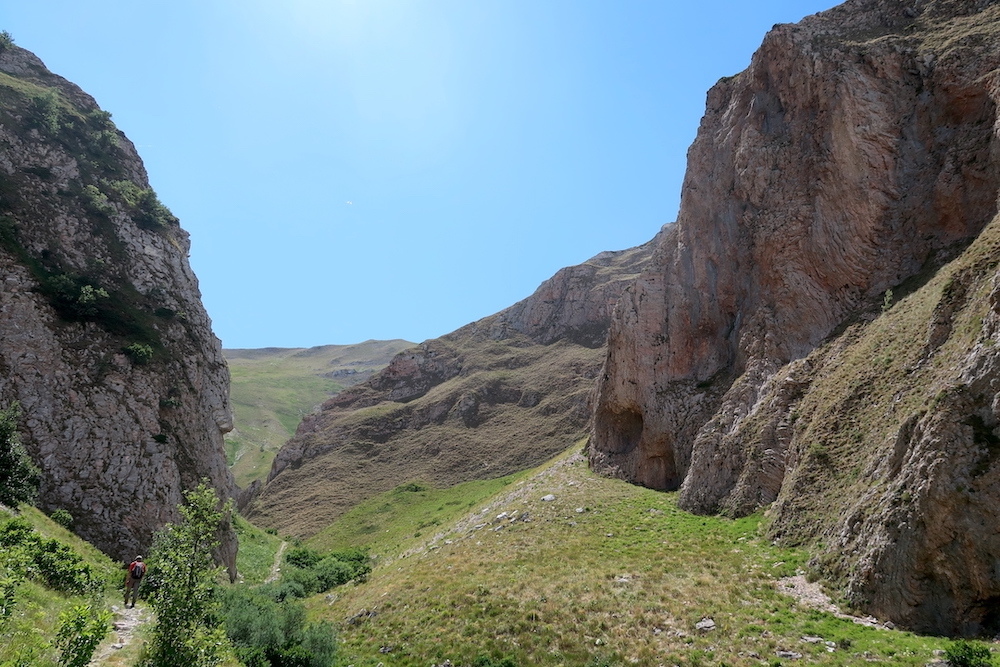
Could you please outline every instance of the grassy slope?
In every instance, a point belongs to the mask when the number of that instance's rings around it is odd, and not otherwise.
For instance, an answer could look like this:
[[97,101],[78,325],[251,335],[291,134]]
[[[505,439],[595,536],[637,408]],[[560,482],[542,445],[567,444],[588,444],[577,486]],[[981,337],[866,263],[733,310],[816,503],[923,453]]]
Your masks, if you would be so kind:
[[[14,664],[55,665],[58,654],[49,644],[59,627],[59,615],[72,606],[86,602],[84,597],[64,594],[32,581],[22,581],[18,586],[12,613],[10,617],[0,622],[0,664]],[[54,539],[68,546],[88,564],[109,581],[109,587],[102,597],[108,606],[120,602],[120,593],[116,586],[119,579],[118,565],[93,546],[52,521],[41,512],[33,507],[22,507],[20,513],[44,539]],[[5,521],[12,515],[6,510],[0,510],[0,522]]]
[[[343,665],[386,665],[471,664],[477,656],[510,657],[519,665],[746,665],[779,664],[778,650],[796,651],[805,657],[791,664],[849,665],[873,660],[885,664],[925,665],[943,640],[870,628],[802,607],[775,590],[776,579],[801,569],[805,552],[775,547],[760,535],[758,516],[737,520],[689,515],[676,509],[675,496],[592,475],[576,448],[540,469],[495,482],[492,490],[480,482],[446,491],[389,491],[350,513],[308,543],[320,549],[366,544],[380,558],[367,583],[341,588],[332,595],[317,596],[309,601],[311,617],[329,619],[340,626]],[[694,625],[709,616],[717,629],[701,634]],[[803,641],[803,636],[816,636],[839,645],[830,653],[826,644]],[[551,492],[554,501],[540,500]]]
[[[853,326],[840,339],[813,354],[824,368],[799,406],[797,441],[809,444],[789,483],[809,487],[810,492],[797,494],[779,503],[774,533],[801,542],[813,541],[840,517],[850,514],[859,499],[870,499],[882,490],[891,491],[889,481],[874,474],[879,462],[891,451],[901,424],[935,409],[935,404],[966,381],[960,376],[968,355],[977,345],[996,345],[983,333],[982,320],[990,305],[991,278],[1000,258],[1000,218],[996,218],[964,253],[870,324]],[[968,290],[953,320],[950,336],[927,363],[926,340],[936,306],[949,300],[949,293]],[[844,562],[834,570],[850,570],[851,554],[829,553],[823,558]],[[968,284],[959,291],[956,285]]]
[[413,345],[406,340],[370,341],[354,345],[334,345],[309,348],[272,348],[224,351],[231,373],[231,401],[234,413],[235,429],[226,436],[227,455],[237,483],[244,488],[255,480],[265,478],[276,452],[294,433],[303,415],[313,410],[333,393],[364,379],[385,366],[394,354]]

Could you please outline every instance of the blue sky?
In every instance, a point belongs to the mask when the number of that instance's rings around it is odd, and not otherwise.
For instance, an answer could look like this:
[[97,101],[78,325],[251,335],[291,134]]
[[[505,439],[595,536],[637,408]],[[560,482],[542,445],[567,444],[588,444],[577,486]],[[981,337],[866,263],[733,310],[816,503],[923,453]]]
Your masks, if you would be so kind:
[[299,347],[401,337],[418,343],[515,304],[562,267],[579,263],[600,252],[640,245],[676,217],[686,155],[704,109],[705,92],[717,79],[743,70],[769,27],[832,7],[833,0],[785,0],[676,2],[672,0],[183,0],[138,2],[122,0],[0,0],[0,27],[62,75],[90,93],[137,146],[157,192],[192,236],[191,261],[216,333],[226,347]]

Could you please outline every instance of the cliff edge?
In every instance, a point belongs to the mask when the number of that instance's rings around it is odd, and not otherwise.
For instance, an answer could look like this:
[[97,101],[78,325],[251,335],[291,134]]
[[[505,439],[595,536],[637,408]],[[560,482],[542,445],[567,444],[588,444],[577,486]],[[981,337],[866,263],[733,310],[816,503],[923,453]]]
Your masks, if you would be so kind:
[[[608,354],[599,381],[590,457],[594,469],[657,489],[680,489],[680,505],[694,512],[742,515],[773,504],[772,535],[819,549],[816,567],[862,608],[921,631],[977,633],[997,625],[1000,577],[992,568],[999,496],[984,481],[996,475],[997,409],[992,305],[982,292],[992,290],[997,256],[986,240],[988,259],[968,260],[985,252],[976,241],[997,213],[1000,160],[997,107],[1000,84],[1000,7],[987,1],[929,0],[908,3],[854,0],[793,25],[774,26],[745,72],[722,80],[708,92],[706,112],[690,154],[678,222],[657,246],[653,265],[625,292],[611,325]],[[931,305],[909,339],[885,322],[912,299]],[[861,343],[878,333],[884,352],[851,366],[851,379],[831,380]],[[954,319],[971,304],[975,332],[963,332],[963,356],[937,356],[957,335]],[[945,298],[932,279],[958,270]],[[916,372],[936,363],[950,370],[933,376]],[[901,376],[886,375],[898,366],[911,369]],[[977,267],[957,270],[955,261]]]
[[[22,409],[21,433],[27,449],[42,471],[39,505],[43,510],[66,509],[74,516],[74,530],[115,558],[129,558],[148,549],[154,532],[177,516],[182,491],[205,479],[225,498],[236,491],[225,461],[222,433],[231,428],[227,368],[187,260],[189,237],[153,192],[135,148],[86,92],[50,72],[32,53],[6,42],[0,49],[0,271],[0,400],[4,405],[17,401]],[[236,550],[235,536],[224,535],[221,557],[232,569]]]

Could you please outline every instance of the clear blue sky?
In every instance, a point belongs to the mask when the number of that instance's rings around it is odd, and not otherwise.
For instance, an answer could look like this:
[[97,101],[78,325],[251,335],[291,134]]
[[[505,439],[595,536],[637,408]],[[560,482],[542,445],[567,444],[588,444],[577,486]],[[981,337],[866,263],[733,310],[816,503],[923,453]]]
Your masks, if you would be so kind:
[[154,188],[192,236],[191,260],[216,332],[225,347],[296,347],[395,338],[417,341],[437,337],[521,300],[560,268],[581,262],[598,253],[642,244],[676,216],[686,154],[703,112],[706,91],[716,80],[744,69],[769,27],[831,7],[834,0],[681,1],[669,0],[148,0],[0,0],[0,27],[60,74],[89,92],[139,148]]

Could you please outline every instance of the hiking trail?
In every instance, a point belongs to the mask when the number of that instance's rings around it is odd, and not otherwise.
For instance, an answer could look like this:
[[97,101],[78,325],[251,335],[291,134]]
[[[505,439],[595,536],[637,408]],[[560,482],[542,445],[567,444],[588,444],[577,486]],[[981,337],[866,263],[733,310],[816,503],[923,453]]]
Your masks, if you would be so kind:
[[144,606],[133,607],[114,605],[110,608],[114,614],[111,631],[95,652],[88,667],[98,667],[106,664],[111,656],[127,646],[134,640],[136,630],[152,619],[152,613]]
[[282,541],[278,549],[275,554],[274,563],[273,563],[269,574],[264,583],[270,583],[275,581],[280,577],[281,561],[284,552],[288,544],[286,541]]

